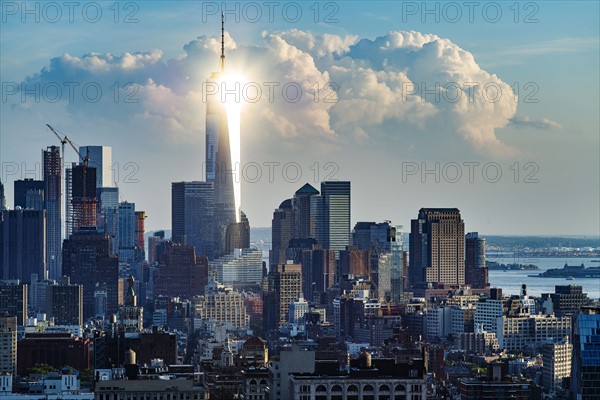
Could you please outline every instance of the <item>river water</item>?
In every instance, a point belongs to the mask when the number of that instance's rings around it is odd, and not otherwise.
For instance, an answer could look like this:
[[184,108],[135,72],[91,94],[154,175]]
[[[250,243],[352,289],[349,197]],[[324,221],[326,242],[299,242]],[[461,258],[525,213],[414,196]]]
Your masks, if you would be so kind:
[[522,283],[527,285],[528,294],[535,296],[541,296],[542,293],[553,293],[555,285],[579,285],[583,287],[583,291],[591,298],[596,299],[600,298],[600,279],[592,278],[576,278],[573,280],[567,280],[563,278],[552,278],[530,277],[527,276],[541,273],[549,269],[562,268],[566,262],[569,265],[579,265],[584,264],[586,268],[591,267],[600,267],[600,263],[591,261],[599,258],[516,258],[511,256],[502,258],[494,258],[488,257],[487,260],[507,264],[513,263],[538,265],[539,270],[509,270],[505,271],[499,270],[489,271],[489,281],[491,287],[499,287],[503,289],[503,294],[519,294]]

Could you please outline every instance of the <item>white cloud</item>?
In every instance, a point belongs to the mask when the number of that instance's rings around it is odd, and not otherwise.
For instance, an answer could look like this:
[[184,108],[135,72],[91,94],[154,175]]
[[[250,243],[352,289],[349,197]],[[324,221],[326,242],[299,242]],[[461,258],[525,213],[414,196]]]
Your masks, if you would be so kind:
[[546,118],[538,119],[533,119],[530,117],[525,115],[523,116],[517,115],[510,119],[510,125],[516,128],[528,128],[526,127],[534,128],[542,130],[562,130],[563,128],[561,124],[555,121]]
[[[240,66],[247,78],[263,87],[261,102],[246,105],[245,115],[252,119],[243,123],[250,132],[259,132],[265,138],[274,135],[285,140],[303,135],[310,136],[321,135],[338,141],[351,136],[364,140],[390,130],[429,135],[435,139],[467,141],[478,153],[506,154],[512,151],[496,137],[495,130],[510,124],[523,124],[529,121],[515,120],[517,102],[511,88],[498,77],[480,68],[472,54],[447,39],[435,35],[416,32],[392,32],[374,39],[359,39],[355,36],[319,35],[295,29],[283,32],[263,33],[264,42],[259,46],[240,46],[226,33],[226,62],[228,67]],[[82,104],[78,102],[68,105],[71,113],[92,113],[109,119],[142,125],[143,129],[182,140],[196,138],[203,129],[202,83],[218,65],[219,39],[202,36],[183,46],[185,53],[175,59],[166,59],[160,50],[125,53],[121,55],[91,53],[78,57],[66,54],[51,60],[49,66],[26,79],[26,83],[71,82],[98,82],[108,89],[116,82],[121,89],[120,94],[128,94],[124,87],[129,81],[135,84],[138,103],[124,107],[106,94],[100,104]],[[287,82],[302,89],[302,97],[296,102],[285,101],[281,90]],[[269,100],[264,82],[277,82],[274,99]],[[547,120],[545,126],[557,124]],[[293,98],[295,88],[289,88]]]

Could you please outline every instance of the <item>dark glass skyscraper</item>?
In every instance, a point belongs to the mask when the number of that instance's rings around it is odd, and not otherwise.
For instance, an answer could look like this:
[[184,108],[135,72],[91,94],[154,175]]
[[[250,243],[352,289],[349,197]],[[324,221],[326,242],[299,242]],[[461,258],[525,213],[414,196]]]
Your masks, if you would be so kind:
[[271,233],[272,237],[270,256],[270,264],[280,264],[285,263],[285,253],[293,234],[293,225],[292,200],[288,199],[281,203],[279,207],[273,212],[272,227]]
[[44,198],[46,213],[46,259],[49,279],[59,279],[61,275],[61,246],[62,242],[61,219],[61,169],[62,167],[59,147],[55,146],[51,146],[42,152],[42,159],[44,183]]
[[44,210],[44,190],[45,182],[31,179],[26,179],[24,180],[16,180],[14,183],[14,208],[18,207],[39,210]]
[[[205,156],[206,182],[214,184],[214,244],[213,251],[215,259],[227,254],[227,231],[230,224],[241,222],[240,205],[241,184],[239,175],[240,163],[240,136],[239,115],[232,115],[236,112],[235,107],[226,107],[221,94],[221,90],[207,97],[206,112],[206,137]],[[222,18],[222,28],[220,68],[218,72],[213,72],[207,82],[223,88],[222,83],[226,78],[225,71],[224,38],[224,27]]]
[[486,261],[485,238],[480,238],[477,232],[468,232],[465,238],[465,282],[474,288],[485,288],[489,286],[488,281],[488,270],[486,266]]
[[18,279],[29,284],[32,274],[36,274],[40,277],[46,277],[46,264],[45,260],[46,244],[46,214],[45,210],[16,209],[18,210],[4,210],[0,212],[0,279]]
[[215,258],[215,239],[214,228],[215,214],[214,191],[213,183],[196,181],[194,182],[172,182],[172,242],[193,245],[196,250],[196,254],[206,256],[210,259]]

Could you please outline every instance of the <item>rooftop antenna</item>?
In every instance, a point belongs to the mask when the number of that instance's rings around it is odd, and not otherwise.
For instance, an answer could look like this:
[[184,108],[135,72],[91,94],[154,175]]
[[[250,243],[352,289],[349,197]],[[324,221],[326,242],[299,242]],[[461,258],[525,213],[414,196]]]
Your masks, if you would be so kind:
[[220,67],[220,71],[224,73],[224,64],[225,60],[224,47],[224,14],[222,10],[221,12],[221,46]]

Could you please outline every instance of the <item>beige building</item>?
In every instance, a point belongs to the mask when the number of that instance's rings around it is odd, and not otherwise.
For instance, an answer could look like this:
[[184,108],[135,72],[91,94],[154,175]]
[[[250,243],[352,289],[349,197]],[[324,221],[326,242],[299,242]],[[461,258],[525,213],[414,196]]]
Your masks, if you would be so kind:
[[217,324],[224,324],[229,323],[236,328],[246,328],[249,324],[249,316],[247,313],[244,299],[239,292],[234,291],[232,288],[218,287],[213,283],[207,286],[206,294],[203,296],[194,297],[192,301],[194,309],[194,328],[197,329],[205,323],[210,322]]
[[552,342],[544,344],[542,352],[542,357],[543,363],[542,372],[543,386],[552,390],[561,385],[563,378],[570,377],[571,375],[571,362],[573,346],[569,341],[569,337],[567,336],[560,341]]
[[2,316],[0,319],[0,373],[7,373],[15,375],[17,370],[17,317],[13,316]]
[[532,351],[537,351],[544,343],[549,338],[558,338],[570,335],[571,331],[571,320],[569,316],[562,317],[539,315],[532,315],[527,314],[513,317],[504,316],[498,318],[497,333],[499,344],[501,349],[505,349],[511,352]]
[[302,292],[302,268],[300,264],[295,264],[289,263],[270,266],[272,267],[268,277],[268,291],[275,294],[277,298],[279,317],[279,327],[288,323],[289,306]]

